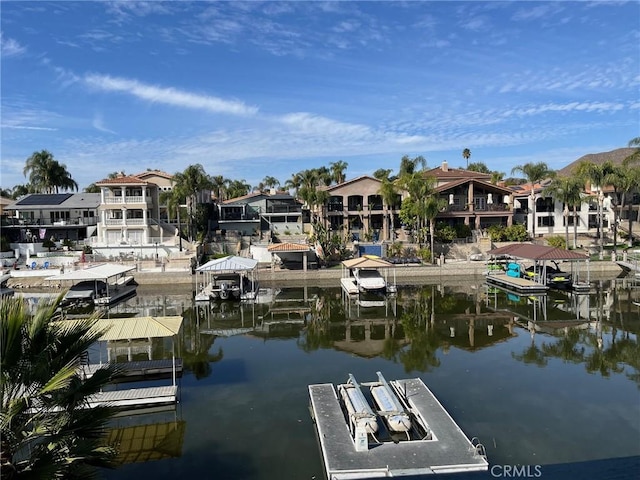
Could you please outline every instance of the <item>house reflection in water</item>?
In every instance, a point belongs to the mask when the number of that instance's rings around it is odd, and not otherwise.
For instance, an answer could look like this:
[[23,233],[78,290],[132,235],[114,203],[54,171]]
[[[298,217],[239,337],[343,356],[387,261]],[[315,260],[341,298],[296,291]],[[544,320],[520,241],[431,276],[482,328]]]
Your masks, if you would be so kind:
[[181,457],[186,427],[186,422],[181,419],[167,422],[126,426],[110,429],[107,435],[107,444],[116,446],[118,454],[114,462],[117,466],[134,463],[146,462],[171,458]]

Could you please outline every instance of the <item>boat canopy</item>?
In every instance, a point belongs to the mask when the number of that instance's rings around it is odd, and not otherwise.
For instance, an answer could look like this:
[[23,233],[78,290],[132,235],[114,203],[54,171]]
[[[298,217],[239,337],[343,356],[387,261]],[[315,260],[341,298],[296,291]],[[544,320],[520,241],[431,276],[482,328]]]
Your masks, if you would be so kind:
[[536,245],[525,243],[516,243],[493,249],[486,253],[493,256],[506,255],[521,259],[541,261],[554,260],[552,261],[570,260],[575,261],[586,260],[590,257],[585,254],[556,247]]
[[347,268],[352,269],[358,268],[363,269],[388,268],[393,267],[395,265],[380,258],[374,258],[367,256],[362,257],[356,258],[343,261],[342,265]]
[[236,256],[229,256],[209,261],[195,270],[198,272],[221,273],[252,271],[257,267],[259,261],[254,259]]
[[95,328],[99,330],[104,330],[105,332],[100,338],[101,341],[111,341],[146,338],[158,338],[171,337],[179,333],[182,324],[183,316],[174,316],[152,317],[143,317],[123,318],[107,319],[103,318],[96,321]]
[[103,264],[101,265],[93,266],[86,268],[48,277],[45,279],[51,281],[72,281],[95,280],[107,280],[110,278],[125,274],[130,271],[135,270],[136,266],[130,266],[115,264]]

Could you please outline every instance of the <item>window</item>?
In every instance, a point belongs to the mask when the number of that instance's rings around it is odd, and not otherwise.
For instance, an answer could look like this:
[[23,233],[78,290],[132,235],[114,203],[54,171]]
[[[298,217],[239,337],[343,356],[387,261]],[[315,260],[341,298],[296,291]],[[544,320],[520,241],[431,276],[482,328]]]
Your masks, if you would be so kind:
[[539,227],[553,227],[555,224],[555,220],[553,216],[541,216],[543,217],[538,217],[538,222],[537,222]]

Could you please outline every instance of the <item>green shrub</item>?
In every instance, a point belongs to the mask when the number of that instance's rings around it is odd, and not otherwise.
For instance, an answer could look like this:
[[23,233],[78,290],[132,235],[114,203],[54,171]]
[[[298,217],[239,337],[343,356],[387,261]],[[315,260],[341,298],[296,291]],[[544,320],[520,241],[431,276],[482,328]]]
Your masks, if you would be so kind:
[[421,248],[417,251],[417,255],[423,262],[427,263],[431,263],[431,251],[429,248],[423,247],[425,248]]
[[404,249],[402,242],[394,242],[394,243],[388,246],[387,249],[387,256],[390,257],[399,257],[402,255],[403,247]]
[[454,228],[455,228],[456,232],[456,237],[459,238],[466,238],[471,236],[471,229],[469,225],[463,224],[456,224]]
[[435,238],[442,242],[450,242],[457,238],[457,233],[455,228],[447,224],[443,223],[437,223],[435,230]]
[[566,249],[566,241],[564,237],[558,236],[553,236],[555,237],[550,237],[546,239],[547,242],[550,246],[558,248]]
[[520,242],[529,240],[529,236],[527,231],[524,225],[512,225],[504,229],[505,240],[514,242],[518,241]]
[[506,241],[505,227],[501,225],[492,225],[487,228],[487,232],[492,241],[497,242]]

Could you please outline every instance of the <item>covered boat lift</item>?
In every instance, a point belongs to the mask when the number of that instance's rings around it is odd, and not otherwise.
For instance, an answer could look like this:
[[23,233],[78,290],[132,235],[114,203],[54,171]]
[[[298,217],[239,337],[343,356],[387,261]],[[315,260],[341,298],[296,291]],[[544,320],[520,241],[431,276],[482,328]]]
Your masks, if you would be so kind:
[[258,291],[258,285],[257,272],[258,260],[236,256],[228,256],[221,258],[212,260],[199,267],[195,270],[199,275],[204,275],[205,279],[203,282],[198,282],[200,285],[200,290],[196,295],[196,301],[206,301],[217,298],[225,299],[223,291],[224,289],[216,285],[216,279],[221,278],[232,278],[237,277],[237,286],[233,287],[239,292],[239,299],[244,300],[252,300],[256,298]]
[[[354,269],[373,270],[384,269],[384,278],[387,285],[386,289],[389,294],[397,291],[396,280],[396,274],[395,265],[376,256],[368,255],[356,258],[342,261],[342,269],[341,284],[343,291],[349,295],[354,295],[359,293],[359,289],[354,276],[352,274]],[[389,284],[388,273],[389,268],[393,268],[393,283]]]
[[[573,281],[571,288],[575,291],[588,291],[590,287],[589,255],[556,247],[538,245],[526,243],[516,243],[490,250],[486,253],[492,257],[505,256],[513,258],[517,260],[525,260],[532,261],[534,266],[534,270],[539,267],[542,273],[541,278],[542,282],[529,282],[540,285],[545,288],[548,287],[546,275],[547,262],[552,261],[571,261],[571,272]],[[511,277],[507,275],[496,275],[494,270],[493,274],[487,276],[488,283],[494,283],[524,291],[528,291],[528,285],[522,285],[522,281],[527,279]],[[586,262],[587,278],[586,283],[579,281],[579,270],[574,268],[574,262],[582,261]]]
[[82,269],[48,277],[44,280],[51,281],[78,283],[76,282],[89,282],[93,281],[97,289],[98,282],[104,282],[106,285],[106,292],[102,295],[95,294],[94,303],[97,305],[109,305],[120,299],[133,293],[136,289],[137,285],[133,280],[133,276],[126,274],[137,268],[134,266],[129,266],[117,264],[101,264]]

